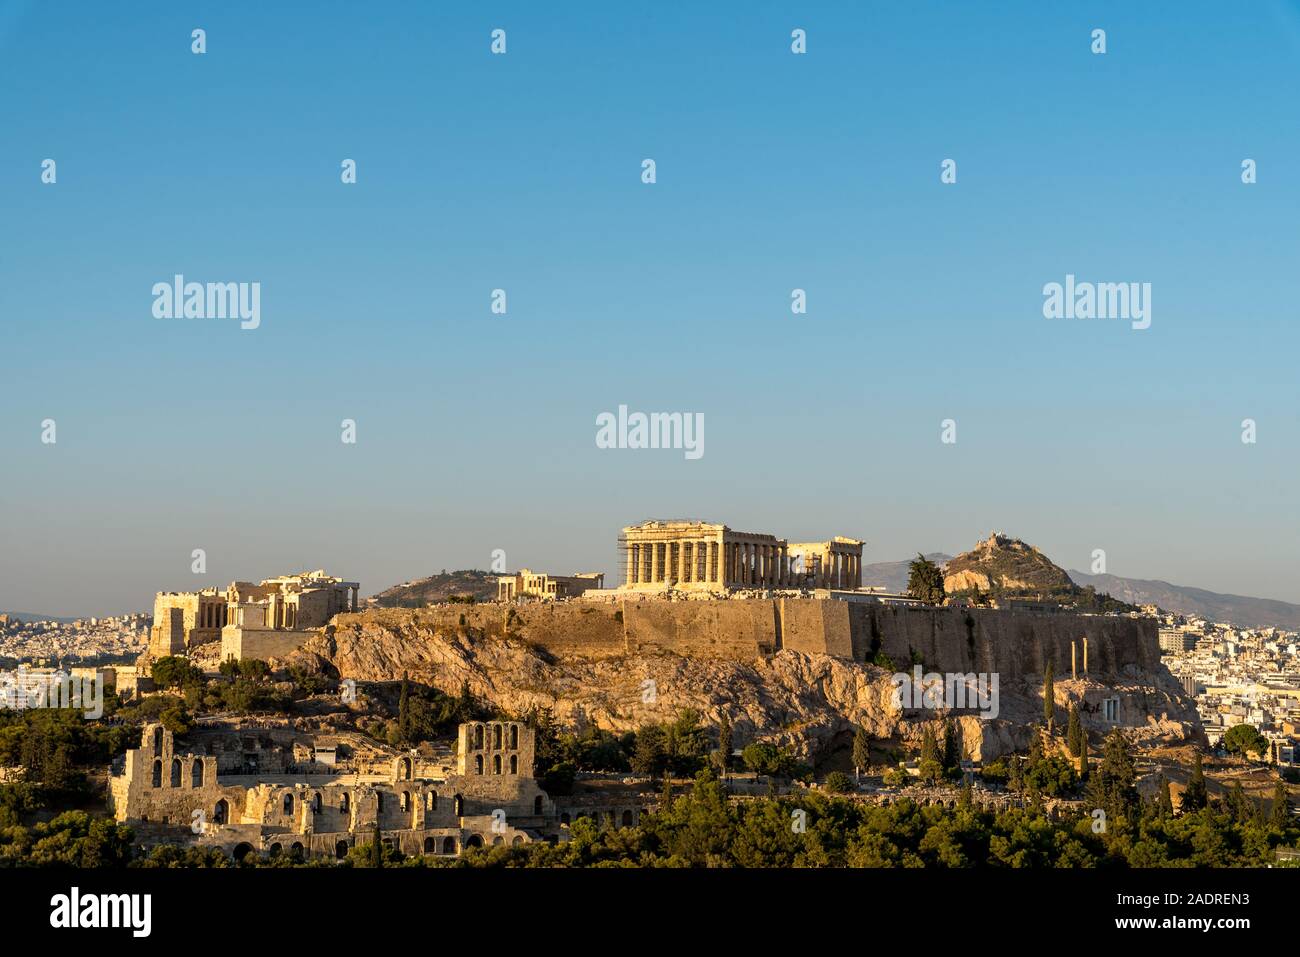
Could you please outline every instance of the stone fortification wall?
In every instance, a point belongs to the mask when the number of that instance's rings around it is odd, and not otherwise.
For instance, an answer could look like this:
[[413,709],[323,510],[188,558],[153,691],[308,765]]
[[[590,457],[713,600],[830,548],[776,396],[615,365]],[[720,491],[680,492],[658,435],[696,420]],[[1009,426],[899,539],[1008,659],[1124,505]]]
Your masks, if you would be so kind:
[[1081,671],[1085,636],[1088,641],[1088,672],[1094,675],[1157,670],[1160,660],[1154,620],[1032,612],[911,607],[805,598],[669,601],[646,598],[615,603],[540,603],[532,605],[440,605],[418,610],[387,609],[340,615],[336,621],[340,632],[371,623],[406,629],[431,628],[446,635],[458,632],[520,639],[558,658],[605,658],[658,652],[749,661],[786,649],[863,661],[882,653],[906,669],[917,655],[928,670],[999,673],[1006,677],[1041,673],[1049,659],[1060,677],[1070,675],[1072,639]]

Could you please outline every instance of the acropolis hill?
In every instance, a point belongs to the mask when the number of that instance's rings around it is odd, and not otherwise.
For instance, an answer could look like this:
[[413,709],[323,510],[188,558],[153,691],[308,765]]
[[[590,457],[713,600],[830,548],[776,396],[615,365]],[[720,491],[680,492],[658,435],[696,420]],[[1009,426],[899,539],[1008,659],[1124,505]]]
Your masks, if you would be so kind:
[[1074,704],[1099,733],[1118,724],[1146,738],[1179,741],[1198,732],[1194,707],[1161,663],[1155,622],[1138,617],[1008,608],[934,607],[860,587],[862,540],[841,536],[818,542],[798,542],[698,521],[646,521],[623,529],[619,538],[622,584],[606,589],[601,573],[553,575],[527,570],[497,577],[499,601],[440,603],[417,609],[357,608],[356,585],[318,571],[186,596],[159,595],[170,620],[155,628],[152,656],[183,653],[210,669],[222,658],[262,657],[337,679],[392,682],[404,676],[454,695],[466,684],[478,698],[507,713],[520,714],[535,706],[553,709],[560,722],[628,731],[691,707],[713,722],[728,714],[744,737],[777,741],[812,761],[862,725],[881,738],[910,741],[934,715],[905,715],[891,700],[891,675],[920,663],[927,672],[998,675],[1002,701],[998,716],[960,715],[972,756],[988,758],[1025,744],[1041,711],[1042,676],[1050,661],[1061,708]]
[[[285,660],[308,671],[363,681],[396,680],[404,675],[453,695],[465,684],[475,696],[511,714],[549,707],[561,723],[573,727],[588,724],[619,732],[670,719],[687,707],[713,722],[728,714],[741,740],[771,740],[813,763],[846,744],[856,727],[865,727],[876,739],[916,745],[931,714],[903,713],[892,701],[892,672],[920,660],[928,671],[1000,673],[1001,712],[992,720],[968,713],[958,717],[970,756],[986,760],[1027,745],[1035,722],[1041,719],[1042,670],[1050,659],[1056,673],[1055,692],[1059,706],[1078,705],[1083,723],[1099,733],[1122,725],[1139,741],[1181,742],[1199,733],[1195,708],[1158,659],[1155,631],[1139,619],[1020,612],[857,605],[833,599],[741,599],[695,602],[642,598],[614,604],[575,602],[518,606],[456,604],[419,609],[377,609],[342,615]],[[880,667],[864,659],[878,639],[878,661],[892,659],[893,667]],[[1083,638],[1088,638],[1088,670],[1082,667]],[[1072,678],[1072,639],[1078,676]]]

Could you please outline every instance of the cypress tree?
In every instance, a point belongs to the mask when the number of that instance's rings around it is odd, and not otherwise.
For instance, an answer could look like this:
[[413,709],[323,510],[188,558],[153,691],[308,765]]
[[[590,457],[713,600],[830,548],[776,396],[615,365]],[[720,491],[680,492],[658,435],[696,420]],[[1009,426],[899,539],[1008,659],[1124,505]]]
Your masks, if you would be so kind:
[[856,771],[859,776],[862,769],[870,766],[870,736],[864,727],[859,726],[854,736],[852,758]]
[[942,775],[943,768],[942,757],[933,729],[927,724],[924,729],[918,769],[923,780],[932,781]]
[[1159,776],[1157,788],[1157,811],[1160,818],[1167,818],[1173,816],[1173,808],[1170,785],[1169,781],[1163,773]]
[[1208,800],[1208,791],[1203,771],[1202,756],[1198,751],[1194,758],[1193,772],[1183,793],[1180,803],[1180,812],[1194,812],[1206,807]]
[[399,701],[398,725],[403,744],[409,744],[411,739],[411,725],[409,695],[409,684],[408,673],[404,671],[401,686]]
[[1227,794],[1224,802],[1234,823],[1243,824],[1248,823],[1252,816],[1253,809],[1249,800],[1245,794],[1240,781],[1234,781]]
[[1099,773],[1101,791],[1105,802],[1102,806],[1107,810],[1108,817],[1118,820],[1131,820],[1131,814],[1139,805],[1140,800],[1136,788],[1136,766],[1129,751],[1128,742],[1123,732],[1117,728],[1105,737]]
[[1043,754],[1041,731],[1037,726],[1032,729],[1033,734],[1029,747],[1027,761],[1027,768],[1031,770],[1035,769],[1042,760]]
[[380,825],[376,818],[373,834],[372,855],[372,866],[379,868],[383,868],[383,849]]
[[1088,759],[1088,749],[1087,734],[1081,727],[1078,739],[1079,751],[1078,775],[1081,782],[1087,779],[1089,766]]
[[724,711],[719,724],[719,744],[717,762],[721,774],[725,775],[728,769],[733,746],[732,724],[728,713]]
[[1019,792],[1023,786],[1023,775],[1020,758],[1013,753],[1008,756],[1008,786],[1011,790]]
[[1279,781],[1275,787],[1273,795],[1270,823],[1279,828],[1285,828],[1291,816],[1290,812],[1287,789],[1284,782]]
[[458,717],[460,721],[472,721],[476,710],[476,703],[469,684],[468,680],[463,680],[458,701]]
[[1044,704],[1044,722],[1050,735],[1052,731],[1055,711],[1054,700],[1054,682],[1053,663],[1049,660],[1046,665],[1043,690]]
[[1080,738],[1082,729],[1076,705],[1071,704],[1069,711],[1067,730],[1067,747],[1071,756],[1078,758],[1081,752]]
[[950,720],[946,720],[944,726],[943,755],[942,760],[945,773],[949,775],[955,775],[960,773],[963,748],[962,744],[960,727]]

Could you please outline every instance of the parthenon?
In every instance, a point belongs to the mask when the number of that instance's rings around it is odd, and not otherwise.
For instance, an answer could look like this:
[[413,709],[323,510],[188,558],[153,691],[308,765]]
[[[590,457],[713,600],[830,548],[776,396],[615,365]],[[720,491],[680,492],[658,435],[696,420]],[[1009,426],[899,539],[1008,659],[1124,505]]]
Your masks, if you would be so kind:
[[821,542],[791,543],[770,534],[740,532],[724,525],[692,520],[652,520],[624,528],[620,537],[620,559],[624,574],[622,589],[644,591],[679,589],[718,591],[741,588],[796,589],[821,588],[858,589],[861,579],[862,540],[840,537]]

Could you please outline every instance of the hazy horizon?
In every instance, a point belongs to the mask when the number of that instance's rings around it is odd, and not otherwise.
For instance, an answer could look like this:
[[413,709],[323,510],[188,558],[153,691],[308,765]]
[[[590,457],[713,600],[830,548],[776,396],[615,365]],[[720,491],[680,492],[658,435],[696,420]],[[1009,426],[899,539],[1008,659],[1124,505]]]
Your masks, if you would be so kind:
[[[314,570],[320,566],[306,566],[279,569],[265,574],[235,576],[227,580],[208,580],[204,576],[194,575],[192,581],[182,582],[174,587],[150,589],[144,602],[138,607],[124,607],[111,610],[82,610],[73,612],[46,609],[34,611],[0,605],[0,613],[23,613],[40,617],[77,618],[120,615],[138,612],[151,613],[154,592],[190,590],[213,586],[223,588],[233,580],[257,580],[274,575]],[[445,564],[420,573],[369,586],[363,580],[361,595],[366,597],[395,586],[446,573],[468,570],[490,572],[489,562],[485,560],[477,566]],[[506,571],[511,572],[522,566],[558,574],[569,574],[581,571],[605,571],[607,587],[622,581],[617,568],[612,564],[604,568],[589,564],[560,567],[525,562],[519,566],[512,566]],[[868,549],[864,547],[864,566],[909,561],[919,553],[926,556],[945,555],[950,558],[967,551],[975,545],[973,540],[969,545],[954,549],[921,549],[893,558],[868,558]],[[1132,580],[1163,582],[1181,588],[1198,589],[1219,594],[1237,594],[1201,584],[1170,580],[1157,575],[1125,575],[1107,572],[1117,577]],[[1093,574],[1082,569],[1057,562],[1052,555],[1045,552],[1047,558],[1069,573]],[[1274,596],[1250,594],[1237,596],[1259,599],[1285,601]],[[349,578],[345,571],[327,567],[325,571],[345,579]],[[864,578],[864,585],[876,584]]]
[[[1272,0],[1251,5],[1181,4],[1173,16],[1116,2],[1079,6],[826,3],[809,14],[770,2],[732,9],[523,4],[288,8],[5,4],[0,7],[0,237],[6,369],[0,379],[0,608],[79,616],[149,610],[153,594],[322,567],[373,592],[444,568],[487,567],[500,548],[509,568],[616,573],[618,529],[651,516],[689,515],[799,541],[845,534],[866,540],[864,563],[967,550],[995,528],[1034,544],[1061,567],[1087,570],[1101,548],[1110,574],[1300,603],[1294,476],[1300,468],[1300,417],[1294,387],[1300,150],[1297,4]],[[260,283],[260,323],[154,318],[155,286],[179,274],[199,283]],[[1151,323],[1044,318],[1044,286],[1078,281],[1150,284]],[[597,447],[597,417],[620,408],[702,415],[704,452]],[[508,30],[508,53],[490,52],[494,28]],[[791,53],[793,29],[807,30],[807,53]],[[1258,183],[1242,184],[1243,160],[1258,163]],[[793,290],[806,290],[807,314],[791,313]],[[509,294],[505,315],[490,311],[494,289]],[[1106,29],[1107,52],[1090,51],[1093,29]],[[206,29],[206,53],[191,53],[193,29]],[[41,182],[44,159],[57,160],[57,182]],[[341,182],[343,160],[356,160],[357,183]],[[956,183],[940,182],[945,159],[957,161]],[[955,445],[940,441],[943,421],[956,421]],[[356,444],[340,441],[343,420],[355,421]],[[1257,422],[1257,442],[1242,443],[1244,419]],[[41,442],[45,420],[57,423],[57,443]],[[656,161],[657,182],[642,182],[644,159]],[[201,547],[207,574],[189,571]]]

